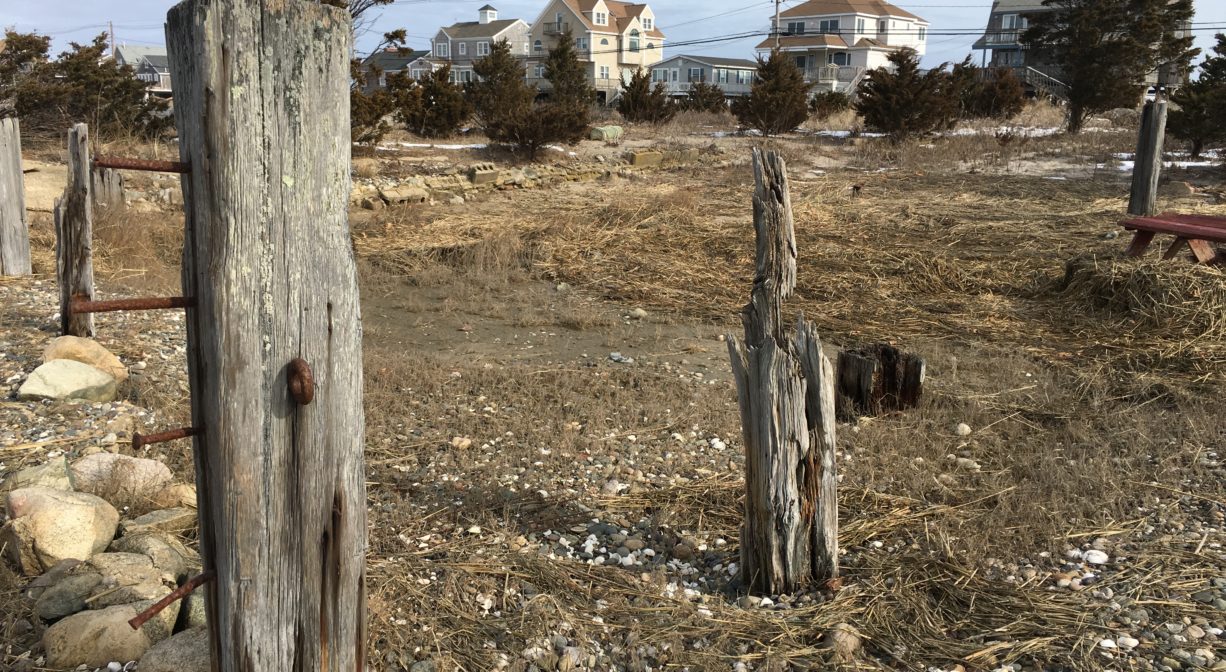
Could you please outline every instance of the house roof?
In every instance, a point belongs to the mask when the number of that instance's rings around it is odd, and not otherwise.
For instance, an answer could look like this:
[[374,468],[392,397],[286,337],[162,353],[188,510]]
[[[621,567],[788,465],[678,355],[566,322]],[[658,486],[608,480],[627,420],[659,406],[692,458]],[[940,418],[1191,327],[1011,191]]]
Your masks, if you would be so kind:
[[494,7],[488,4],[478,9],[480,10],[477,11],[498,11]]
[[[846,48],[850,47],[840,35],[829,34],[814,34],[808,35],[782,36],[779,40],[780,48],[795,47],[823,47]],[[771,36],[761,42],[755,49],[772,49],[775,45],[775,38]]]
[[429,54],[431,52],[423,50],[396,49],[395,47],[374,52],[363,61],[364,65],[373,65],[386,72],[393,72],[402,70],[411,62]]
[[455,23],[442,29],[451,39],[468,39],[485,37],[492,38],[496,36],[519,21],[519,19],[502,19],[484,23],[476,21]]
[[[600,0],[563,0],[564,4],[570,8],[581,20],[585,29],[600,32],[624,32],[634,18],[638,18],[647,7],[647,4],[637,4],[615,0],[603,0],[608,9],[611,21],[609,26],[596,26],[586,14],[592,12]],[[652,30],[643,32],[646,36],[664,40],[665,36],[654,24]]]
[[883,0],[810,0],[782,12],[781,17],[787,18],[857,13],[878,16],[891,16],[921,21],[925,20],[897,6]]
[[717,57],[702,55],[679,55],[668,58],[670,60],[682,58],[714,67],[727,68],[755,69],[759,66],[756,60]]
[[1042,4],[1042,0],[994,0],[992,8],[992,13],[1042,10],[1049,9]]
[[858,48],[875,48],[890,49],[891,47],[882,41],[872,38],[862,38],[853,45]]
[[150,56],[160,56],[165,58],[167,54],[165,47],[161,46],[132,46],[124,44],[120,44],[115,47],[115,59],[121,63],[136,66],[142,58]]

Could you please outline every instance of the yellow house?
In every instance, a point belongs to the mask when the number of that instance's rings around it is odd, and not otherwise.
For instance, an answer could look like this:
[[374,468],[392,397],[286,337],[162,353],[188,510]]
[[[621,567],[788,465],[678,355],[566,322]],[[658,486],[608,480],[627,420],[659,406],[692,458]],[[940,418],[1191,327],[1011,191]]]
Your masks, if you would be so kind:
[[636,72],[662,60],[665,37],[656,24],[656,17],[648,5],[609,0],[552,0],[532,25],[528,35],[529,54],[526,64],[526,76],[529,83],[548,90],[548,82],[543,80],[545,56],[561,35],[569,33],[573,38],[578,56],[585,66],[589,81],[597,91],[600,102],[610,102],[617,96],[622,82],[626,82]]

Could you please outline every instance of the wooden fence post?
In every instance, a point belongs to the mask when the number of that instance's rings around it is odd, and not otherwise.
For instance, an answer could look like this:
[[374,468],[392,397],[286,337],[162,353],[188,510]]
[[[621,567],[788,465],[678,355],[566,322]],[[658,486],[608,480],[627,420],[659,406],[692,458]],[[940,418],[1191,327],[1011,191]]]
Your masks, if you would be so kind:
[[24,197],[24,182],[21,153],[20,124],[18,118],[2,118],[0,122],[0,275],[9,276],[27,275],[32,272],[28,228]]
[[350,180],[349,91],[350,25],[347,11],[304,0],[186,0],[169,10],[166,29],[181,161],[191,168],[182,178],[186,217],[183,281],[185,294],[197,300],[186,319],[194,436],[201,552],[205,569],[216,573],[206,595],[213,669],[221,672],[310,670],[351,672],[364,669],[366,512],[359,297],[348,223]]
[[122,172],[109,168],[98,168],[91,171],[94,205],[110,208],[115,208],[124,204],[124,182]]
[[736,379],[746,453],[746,488],[745,521],[741,533],[741,576],[751,590],[771,594],[790,593],[809,584],[827,581],[838,574],[834,375],[814,326],[801,318],[794,334],[788,334],[782,316],[783,301],[793,294],[796,282],[796,250],[790,199],[784,161],[776,153],[753,150],[755,178],[754,217],[756,236],[756,271],[750,303],[743,309],[744,341],[728,335],[733,374]]
[[54,216],[56,239],[57,274],[60,297],[61,330],[63,334],[91,338],[94,334],[93,314],[72,314],[71,301],[75,295],[92,301],[95,297],[92,258],[92,236],[93,210],[91,168],[88,127],[83,123],[77,123],[69,130],[67,142],[68,168],[67,185],[63,196],[55,201]]
[[853,350],[840,352],[837,361],[837,411],[840,418],[850,420],[862,415],[874,416],[884,412],[899,411],[917,406],[921,398],[926,368],[924,360],[917,355],[903,352],[887,344],[877,344]]
[[1157,190],[1163,164],[1163,151],[1167,114],[1167,103],[1164,92],[1159,91],[1155,100],[1146,103],[1143,110],[1133,171],[1128,213],[1135,216],[1153,216],[1157,214]]

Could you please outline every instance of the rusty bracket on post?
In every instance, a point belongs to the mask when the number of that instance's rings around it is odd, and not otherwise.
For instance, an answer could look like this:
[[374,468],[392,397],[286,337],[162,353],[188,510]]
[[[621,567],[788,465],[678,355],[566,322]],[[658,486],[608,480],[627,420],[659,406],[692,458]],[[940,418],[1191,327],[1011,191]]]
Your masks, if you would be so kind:
[[202,585],[215,578],[214,570],[207,570],[192,578],[151,606],[127,622],[133,630],[139,630],[142,625],[176,601],[182,599]]
[[312,372],[307,362],[301,358],[295,358],[289,363],[288,376],[288,385],[290,394],[299,405],[309,405],[313,400],[315,387]]
[[132,447],[134,451],[148,445],[192,437],[203,433],[199,428],[191,427],[185,427],[158,433],[144,435],[139,433],[134,433],[132,439]]
[[94,168],[108,168],[186,174],[191,172],[190,164],[181,162],[96,156],[92,162]]
[[104,301],[96,301],[90,300],[83,296],[74,296],[69,304],[69,308],[72,313],[88,313],[185,308],[195,307],[196,301],[194,297],[156,297],[123,299]]

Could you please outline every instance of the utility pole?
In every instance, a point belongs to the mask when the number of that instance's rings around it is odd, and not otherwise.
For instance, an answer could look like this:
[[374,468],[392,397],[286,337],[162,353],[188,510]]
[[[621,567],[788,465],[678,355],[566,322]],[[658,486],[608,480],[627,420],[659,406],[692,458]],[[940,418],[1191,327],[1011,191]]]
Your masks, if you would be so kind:
[[774,26],[775,50],[780,49],[780,36],[781,32],[780,21],[780,8],[782,0],[775,0],[775,15]]
[[113,25],[113,21],[108,21],[108,31],[110,39],[110,54],[113,61],[116,57],[115,48],[115,35]]

